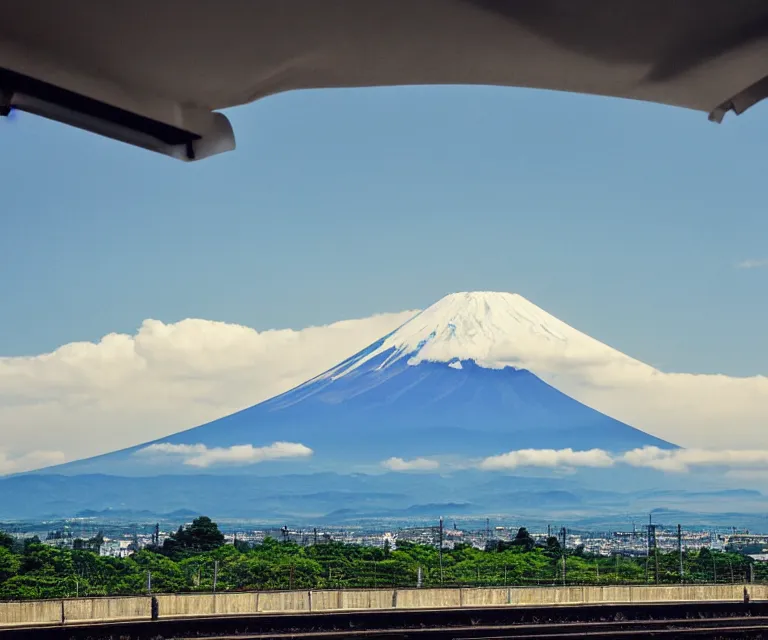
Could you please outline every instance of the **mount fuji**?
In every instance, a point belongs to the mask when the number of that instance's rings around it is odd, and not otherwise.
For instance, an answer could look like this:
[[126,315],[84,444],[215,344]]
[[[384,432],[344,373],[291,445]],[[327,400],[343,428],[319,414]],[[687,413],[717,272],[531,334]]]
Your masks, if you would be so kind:
[[622,358],[645,367],[560,321],[517,294],[491,292],[449,294],[383,338],[324,373],[287,392],[242,411],[168,437],[119,451],[50,468],[43,472],[64,475],[101,474],[140,476],[163,474],[233,474],[274,475],[327,472],[345,474],[402,471],[441,472],[447,469],[477,468],[478,461],[508,452],[532,449],[619,452],[650,446],[668,450],[676,446],[603,414],[562,393],[527,368],[527,363],[549,357],[570,358],[576,367],[594,357]]

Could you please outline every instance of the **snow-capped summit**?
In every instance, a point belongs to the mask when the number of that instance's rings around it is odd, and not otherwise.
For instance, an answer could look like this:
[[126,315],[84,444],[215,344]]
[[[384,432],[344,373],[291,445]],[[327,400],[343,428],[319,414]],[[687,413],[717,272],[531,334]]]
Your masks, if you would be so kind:
[[270,400],[204,425],[141,446],[58,467],[65,473],[124,473],[131,475],[182,469],[192,471],[201,466],[244,466],[257,472],[327,470],[339,471],[376,468],[387,460],[415,459],[423,469],[440,469],[438,460],[461,460],[461,464],[519,449],[555,449],[625,451],[644,446],[671,447],[669,443],[596,411],[555,388],[536,374],[536,366],[551,358],[571,358],[575,367],[588,367],[612,357],[633,366],[645,366],[570,327],[517,294],[476,292],[448,295],[391,333],[322,375]]
[[391,355],[379,365],[384,369],[405,357],[412,366],[424,361],[449,363],[471,360],[483,368],[499,369],[509,366],[536,370],[538,364],[549,359],[583,361],[623,360],[628,365],[652,368],[619,352],[575,329],[538,307],[519,294],[483,291],[454,293],[446,296],[417,315],[384,339],[378,346],[361,357],[344,363],[328,373],[333,377],[341,377],[384,353]]

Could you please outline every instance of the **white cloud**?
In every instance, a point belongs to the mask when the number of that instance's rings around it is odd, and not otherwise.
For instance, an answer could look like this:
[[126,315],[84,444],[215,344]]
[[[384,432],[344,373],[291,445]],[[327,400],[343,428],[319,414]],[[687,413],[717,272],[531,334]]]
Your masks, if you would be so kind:
[[479,463],[479,468],[485,470],[505,470],[523,467],[568,468],[581,467],[608,467],[613,465],[614,461],[610,454],[600,449],[594,449],[582,451],[577,451],[568,448],[559,450],[549,449],[528,449],[513,451],[486,458]]
[[768,424],[768,376],[734,377],[718,374],[666,373],[624,354],[559,322],[557,329],[562,330],[565,339],[539,340],[519,340],[514,343],[497,343],[486,356],[488,361],[528,369],[567,395],[618,420],[678,445],[693,448],[727,448],[735,442],[741,447],[762,447],[765,443],[765,428]]
[[610,467],[616,464],[624,464],[635,467],[656,469],[660,471],[682,473],[698,469],[717,468],[729,469],[728,475],[735,478],[761,472],[768,466],[768,450],[694,449],[663,449],[653,446],[649,446],[615,454],[599,449],[576,451],[569,449],[529,449],[513,451],[486,458],[477,465],[481,470],[509,470],[521,467],[542,467],[554,469],[570,469],[578,467]]
[[763,268],[768,267],[768,259],[750,259],[737,263],[736,267],[740,269],[752,269]]
[[419,471],[436,470],[440,466],[438,461],[422,458],[417,458],[408,460],[398,457],[393,457],[381,462],[382,466],[392,471],[402,472],[405,471]]
[[727,447],[735,443],[744,447],[760,447],[765,444],[765,428],[768,423],[768,377],[762,376],[739,378],[718,375],[666,373],[653,369],[645,370],[618,363],[606,362],[602,367],[562,373],[543,372],[542,377],[565,393],[598,410],[635,427],[682,446],[693,448]]
[[303,383],[398,327],[416,312],[406,311],[297,330],[260,331],[239,325],[190,318],[170,325],[156,320],[145,320],[135,335],[109,334],[96,343],[81,342],[66,344],[54,352],[30,357],[0,357],[0,441],[8,457],[18,457],[42,447],[62,452],[67,460],[90,456],[157,439],[240,410]]
[[250,444],[236,445],[226,448],[217,447],[209,448],[202,444],[182,444],[160,443],[150,445],[139,450],[134,454],[154,458],[179,457],[185,465],[203,468],[218,464],[255,464],[269,460],[302,458],[314,455],[312,449],[300,443],[276,442],[270,445],[261,447],[255,447]]
[[59,464],[65,461],[66,457],[64,453],[60,451],[40,450],[33,450],[21,455],[12,456],[0,449],[0,475],[22,472],[52,465]]
[[656,447],[645,447],[627,452],[620,457],[621,461],[636,467],[646,467],[664,471],[685,472],[695,468],[718,467],[725,467],[731,469],[763,470],[768,464],[768,450],[751,449],[747,450],[731,450],[727,449],[717,450],[690,449],[668,450],[663,450]]
[[[247,407],[285,391],[326,370],[401,325],[416,312],[402,312],[296,330],[259,331],[245,326],[195,319],[169,324],[147,319],[134,335],[109,334],[97,343],[69,343],[51,353],[28,357],[0,357],[0,436],[6,460],[17,460],[40,449],[62,452],[66,459],[85,457],[157,439]],[[545,318],[561,338],[533,339],[523,332],[512,341],[495,344],[486,359],[528,369],[566,394],[621,421],[678,444],[696,449],[765,448],[768,422],[768,376],[738,378],[721,375],[665,373],[629,357],[564,325]]]

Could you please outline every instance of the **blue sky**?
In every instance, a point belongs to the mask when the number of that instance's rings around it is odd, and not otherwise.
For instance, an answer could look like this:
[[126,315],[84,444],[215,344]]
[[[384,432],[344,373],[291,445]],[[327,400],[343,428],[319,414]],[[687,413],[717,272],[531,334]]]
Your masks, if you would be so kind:
[[0,122],[0,356],[42,353],[75,340],[95,340],[112,331],[132,333],[146,317],[171,322],[191,316],[240,323],[258,328],[295,327],[424,306],[452,291],[480,289],[516,291],[566,322],[631,355],[668,371],[719,372],[735,375],[768,374],[768,268],[738,269],[739,261],[768,259],[768,216],[765,209],[764,185],[768,107],[762,106],[714,126],[704,114],[636,102],[536,91],[473,86],[293,92],[229,111],[238,139],[238,151],[189,165],[21,113],[14,122]]

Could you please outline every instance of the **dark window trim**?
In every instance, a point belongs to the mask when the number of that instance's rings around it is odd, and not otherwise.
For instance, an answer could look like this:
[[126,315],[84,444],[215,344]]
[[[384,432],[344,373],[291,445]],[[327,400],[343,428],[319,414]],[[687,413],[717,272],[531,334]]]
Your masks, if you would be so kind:
[[189,145],[202,137],[199,135],[88,97],[7,69],[0,68],[0,91],[11,94],[18,93],[49,103],[57,105],[102,121],[112,123],[153,137],[168,145]]

